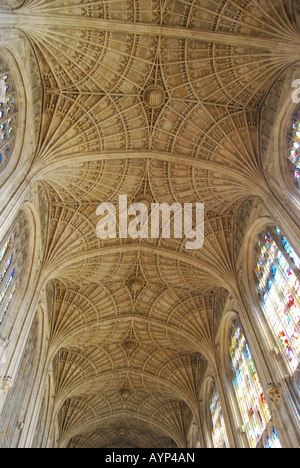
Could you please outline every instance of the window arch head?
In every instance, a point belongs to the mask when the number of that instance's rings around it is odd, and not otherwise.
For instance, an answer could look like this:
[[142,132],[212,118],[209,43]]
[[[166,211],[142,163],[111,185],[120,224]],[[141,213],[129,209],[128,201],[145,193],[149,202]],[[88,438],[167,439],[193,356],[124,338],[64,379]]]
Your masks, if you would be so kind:
[[298,107],[294,115],[290,131],[289,138],[289,145],[288,156],[290,171],[293,182],[298,190],[300,190],[300,107]]
[[21,300],[21,294],[24,287],[24,280],[27,276],[25,271],[28,257],[29,239],[29,225],[26,217],[24,213],[21,213],[18,217],[13,227],[10,231],[0,242],[0,335],[1,333],[1,329],[5,324],[6,318],[13,309],[13,304]]
[[257,279],[257,283],[258,293],[263,311],[276,342],[276,349],[283,357],[291,373],[294,373],[299,363],[300,353],[300,258],[291,246],[286,238],[278,227],[272,227],[264,231],[259,237],[256,252],[255,274]]
[[8,65],[1,57],[0,60],[0,174],[6,166],[8,162],[13,149],[16,136],[17,116],[18,112],[17,103],[17,96],[13,77]]

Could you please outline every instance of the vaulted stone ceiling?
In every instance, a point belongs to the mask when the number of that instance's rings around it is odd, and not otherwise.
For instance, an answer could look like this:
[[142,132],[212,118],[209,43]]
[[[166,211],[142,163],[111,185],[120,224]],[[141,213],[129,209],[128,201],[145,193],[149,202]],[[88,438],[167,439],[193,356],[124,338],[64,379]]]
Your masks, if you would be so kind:
[[[42,274],[56,285],[50,350],[55,357],[56,387],[55,401],[61,429],[61,445],[108,447],[171,447],[175,444],[183,445],[192,419],[199,420],[198,393],[207,365],[216,366],[214,339],[219,317],[217,304],[238,290],[235,271],[233,221],[237,209],[248,196],[268,197],[268,190],[260,164],[259,127],[259,109],[273,82],[286,67],[300,58],[299,46],[294,46],[300,34],[292,11],[297,3],[286,0],[112,0],[108,1],[64,0],[27,0],[21,9],[7,16],[7,21],[24,31],[31,43],[39,61],[44,88],[44,107],[40,141],[30,176],[46,188],[50,202],[49,229]],[[206,211],[204,249],[190,252],[184,248],[185,240],[100,240],[96,235],[96,206],[105,201],[117,204],[119,194],[127,194],[129,202],[204,202]]]

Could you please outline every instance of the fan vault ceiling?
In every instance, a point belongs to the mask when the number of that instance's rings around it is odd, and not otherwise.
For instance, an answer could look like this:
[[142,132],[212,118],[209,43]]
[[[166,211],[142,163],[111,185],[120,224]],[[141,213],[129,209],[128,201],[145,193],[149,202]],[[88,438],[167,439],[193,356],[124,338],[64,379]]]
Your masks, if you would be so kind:
[[[46,188],[50,202],[50,218],[43,272],[55,285],[55,302],[52,320],[51,350],[56,357],[56,408],[60,423],[63,445],[90,447],[170,447],[183,444],[192,418],[198,418],[198,396],[200,384],[208,364],[215,365],[214,339],[218,321],[215,298],[237,290],[234,262],[233,221],[237,209],[247,197],[268,194],[259,158],[259,109],[274,80],[286,67],[300,58],[300,50],[293,45],[299,33],[289,0],[130,0],[126,1],[46,0],[26,0],[21,10],[6,17],[25,33],[31,43],[39,62],[44,89],[44,106],[40,140],[32,170],[32,177]],[[184,249],[184,242],[172,239],[101,240],[96,237],[96,207],[102,202],[117,203],[119,194],[127,194],[130,202],[205,203],[205,248],[191,253]]]

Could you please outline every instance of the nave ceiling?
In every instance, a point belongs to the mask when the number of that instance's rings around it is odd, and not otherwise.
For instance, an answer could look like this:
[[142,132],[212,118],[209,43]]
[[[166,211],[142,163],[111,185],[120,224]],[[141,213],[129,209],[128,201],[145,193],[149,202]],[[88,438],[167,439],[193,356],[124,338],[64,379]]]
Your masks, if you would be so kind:
[[[38,146],[30,175],[47,192],[49,221],[43,264],[43,276],[53,283],[49,289],[53,304],[50,345],[56,374],[56,409],[61,429],[62,445],[107,447],[124,446],[138,447],[183,444],[192,420],[198,418],[199,390],[208,365],[215,366],[215,337],[220,319],[220,304],[237,291],[234,250],[234,223],[237,210],[248,197],[265,197],[269,194],[260,159],[259,111],[263,101],[276,78],[299,58],[299,23],[292,13],[296,3],[288,0],[130,0],[126,1],[46,0],[26,0],[20,9],[8,14],[8,19],[28,38],[39,63],[44,92],[42,121]],[[205,203],[205,247],[198,251],[186,251],[183,240],[165,239],[119,239],[103,241],[96,237],[97,207],[102,201],[117,204],[119,194],[127,194],[129,202]]]

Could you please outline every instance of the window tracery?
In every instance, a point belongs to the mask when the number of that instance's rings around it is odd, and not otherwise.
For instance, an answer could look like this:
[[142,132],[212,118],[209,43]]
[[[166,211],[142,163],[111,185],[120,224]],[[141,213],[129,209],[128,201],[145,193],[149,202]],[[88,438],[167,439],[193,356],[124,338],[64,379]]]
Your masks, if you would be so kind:
[[[1,261],[0,262],[1,271],[0,278],[0,286],[1,290],[0,297],[0,311],[1,309],[0,318],[0,325],[2,323],[12,300],[15,292],[16,286],[14,282],[15,269],[10,269],[13,257],[13,253],[10,248],[11,238],[9,238],[2,249],[0,257]],[[10,252],[7,254],[8,250]]]
[[290,170],[294,181],[299,191],[300,189],[300,118],[299,116],[294,119],[291,130],[291,134],[289,151],[288,158],[290,162]]
[[267,231],[260,237],[258,242],[255,272],[258,282],[258,288],[263,310],[272,332],[276,338],[278,352],[284,356],[292,374],[294,373],[299,363],[300,349],[300,259],[278,227]]
[[24,215],[20,215],[11,233],[0,245],[0,326],[1,326],[10,308],[15,297],[22,279],[22,275],[26,262],[28,239],[28,227],[26,219]]
[[251,448],[255,448],[261,444],[266,448],[280,448],[280,443],[275,429],[272,424],[272,430],[270,430],[271,415],[250,349],[241,326],[237,320],[234,320],[230,332],[230,339],[229,350],[231,359],[233,378],[233,385],[243,421],[243,429],[248,439]]
[[17,103],[17,100],[14,82],[8,66],[1,58],[0,60],[0,173],[4,168],[8,161],[13,148],[14,142],[16,135]]
[[210,401],[210,410],[212,426],[212,436],[214,448],[226,448],[229,446],[226,431],[224,419],[222,411],[221,404],[219,396],[215,382],[212,387]]

